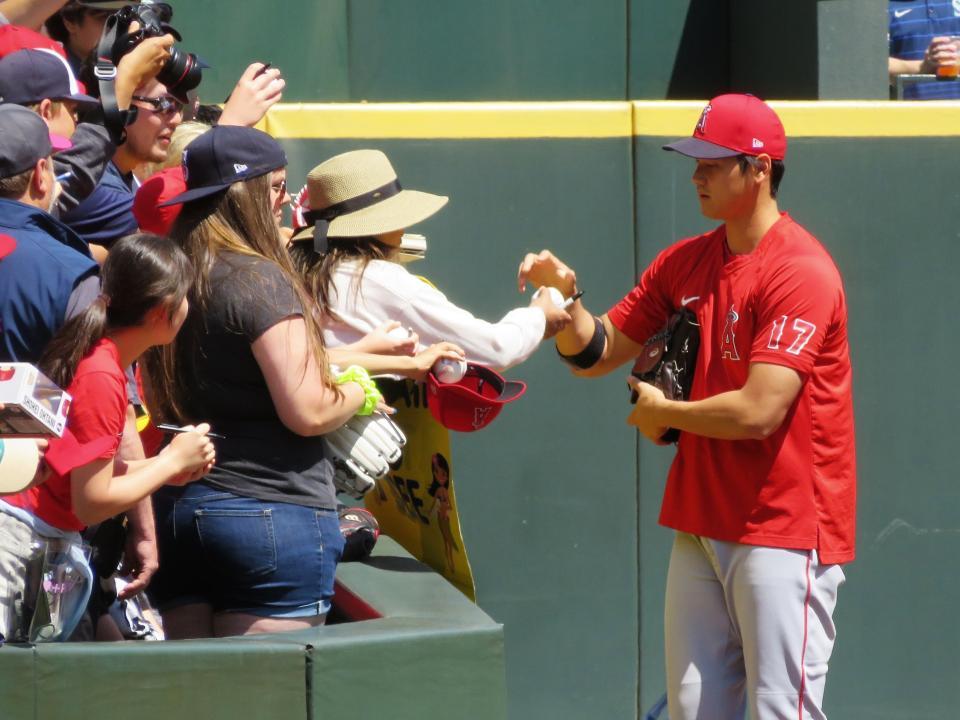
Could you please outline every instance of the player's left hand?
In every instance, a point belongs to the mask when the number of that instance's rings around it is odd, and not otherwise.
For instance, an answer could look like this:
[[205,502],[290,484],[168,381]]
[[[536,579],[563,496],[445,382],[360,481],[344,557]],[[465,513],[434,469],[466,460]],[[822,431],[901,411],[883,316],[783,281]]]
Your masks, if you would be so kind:
[[658,421],[658,410],[660,406],[666,399],[662,391],[654,385],[641,381],[631,375],[627,380],[630,387],[637,392],[638,398],[630,414],[627,419],[627,423],[634,426],[651,441],[659,445],[668,444],[660,439],[670,429]]

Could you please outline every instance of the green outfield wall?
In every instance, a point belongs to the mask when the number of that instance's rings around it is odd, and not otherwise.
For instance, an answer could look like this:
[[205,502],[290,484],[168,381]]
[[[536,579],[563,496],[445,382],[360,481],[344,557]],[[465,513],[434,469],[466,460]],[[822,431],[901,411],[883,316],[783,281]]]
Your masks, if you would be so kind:
[[204,73],[203,98],[210,103],[223,100],[246,65],[253,60],[269,61],[282,69],[287,80],[287,101],[490,101],[676,99],[709,97],[730,90],[749,90],[762,96],[816,99],[886,98],[886,3],[879,0],[596,0],[403,0],[295,0],[279,3],[249,1],[227,4],[213,0],[173,0],[175,25],[183,32],[185,48],[197,52],[213,66]]
[[[957,345],[951,316],[960,305],[954,274],[960,266],[958,192],[951,161],[960,131],[960,106],[947,104],[776,102],[791,140],[780,204],[819,236],[834,256],[846,280],[849,299],[860,475],[858,560],[849,567],[837,610],[838,638],[827,689],[827,712],[833,719],[956,717],[960,693],[949,679],[960,634],[952,609],[960,605],[960,586],[948,575],[960,543],[952,434],[959,393],[947,381]],[[625,423],[628,407],[622,372],[594,382],[571,377],[548,346],[508,375],[529,382],[529,392],[485,431],[452,438],[462,528],[476,578],[478,605],[505,627],[508,699],[511,718],[635,718],[663,693],[662,595],[671,533],[655,523],[671,450],[639,443]],[[403,185],[450,195],[450,205],[417,229],[429,237],[429,252],[420,269],[456,302],[494,319],[521,302],[512,279],[523,252],[549,247],[576,267],[588,307],[602,312],[629,290],[637,271],[671,240],[706,230],[690,185],[691,161],[659,150],[666,138],[689,134],[703,103],[593,103],[289,105],[272,112],[265,127],[282,139],[291,157],[290,182],[295,187],[312,165],[337,152],[360,147],[380,147],[394,160]]]

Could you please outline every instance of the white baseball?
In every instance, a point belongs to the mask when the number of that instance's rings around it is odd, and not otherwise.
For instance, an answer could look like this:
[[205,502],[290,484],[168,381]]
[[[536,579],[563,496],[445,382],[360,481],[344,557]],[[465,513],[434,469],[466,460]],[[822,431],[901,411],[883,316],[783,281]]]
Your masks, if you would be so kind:
[[393,329],[387,332],[387,337],[391,339],[391,340],[400,341],[406,340],[410,335],[410,333],[408,329],[401,326]]
[[432,369],[435,376],[440,383],[447,384],[451,384],[459,382],[464,376],[467,370],[467,364],[465,360],[459,360],[447,358],[440,358],[434,365]]
[[554,305],[561,309],[566,299],[563,295],[557,288],[549,286],[543,286],[535,292],[533,297],[536,298],[544,291],[548,293]]

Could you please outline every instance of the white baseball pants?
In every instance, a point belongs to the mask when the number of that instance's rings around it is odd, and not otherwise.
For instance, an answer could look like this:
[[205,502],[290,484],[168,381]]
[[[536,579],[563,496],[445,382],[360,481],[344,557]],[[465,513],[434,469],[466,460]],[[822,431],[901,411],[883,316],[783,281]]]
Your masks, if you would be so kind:
[[677,532],[671,555],[667,581],[665,611],[665,639],[669,716],[671,720],[736,720],[743,717],[748,706],[751,720],[825,720],[822,705],[827,669],[835,638],[832,615],[844,574],[839,565],[819,565],[816,551],[791,550],[723,542]]

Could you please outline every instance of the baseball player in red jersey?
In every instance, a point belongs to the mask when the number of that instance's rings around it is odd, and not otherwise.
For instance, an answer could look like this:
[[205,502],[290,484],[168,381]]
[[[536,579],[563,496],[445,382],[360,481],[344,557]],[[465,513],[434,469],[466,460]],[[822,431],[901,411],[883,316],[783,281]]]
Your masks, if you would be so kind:
[[[750,718],[825,718],[822,707],[826,673],[835,635],[832,615],[844,576],[841,565],[854,559],[855,509],[855,447],[845,297],[840,274],[824,247],[776,204],[787,144],[780,118],[767,104],[750,95],[721,95],[706,105],[691,137],[664,147],[696,159],[693,180],[704,216],[724,222],[711,232],[681,241],[664,250],[643,273],[637,286],[603,316],[595,319],[577,300],[569,310],[574,322],[557,335],[557,350],[580,376],[602,376],[638,356],[644,343],[680,308],[692,309],[700,326],[700,348],[689,401],[669,401],[655,386],[630,379],[639,396],[628,421],[655,443],[671,426],[682,432],[667,480],[659,522],[676,531],[667,580],[664,621],[670,720],[739,718],[749,707]],[[526,256],[519,269],[519,283],[556,286],[568,298],[577,292],[575,272],[547,251]]]

